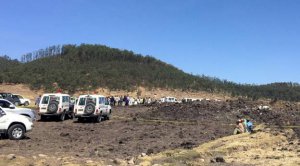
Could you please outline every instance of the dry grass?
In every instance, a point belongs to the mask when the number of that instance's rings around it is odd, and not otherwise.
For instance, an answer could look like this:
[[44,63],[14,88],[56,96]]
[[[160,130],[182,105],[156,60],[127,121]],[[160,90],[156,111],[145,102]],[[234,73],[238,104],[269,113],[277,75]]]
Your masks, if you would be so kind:
[[156,164],[161,165],[210,165],[210,160],[218,156],[223,156],[227,164],[228,163],[240,165],[244,164],[263,165],[300,165],[300,161],[299,154],[296,150],[292,151],[285,151],[277,150],[283,145],[288,144],[287,138],[282,134],[274,135],[270,133],[264,132],[259,132],[254,134],[243,134],[230,136],[219,139],[203,144],[198,147],[191,150],[173,150],[164,152],[150,156],[144,157],[139,158],[140,163],[139,165],[147,166]]

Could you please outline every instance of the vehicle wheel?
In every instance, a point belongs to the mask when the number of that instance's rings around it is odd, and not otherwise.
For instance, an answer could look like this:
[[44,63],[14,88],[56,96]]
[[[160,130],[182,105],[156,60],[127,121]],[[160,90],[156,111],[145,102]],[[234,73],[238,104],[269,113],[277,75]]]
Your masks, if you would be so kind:
[[8,135],[9,139],[14,140],[18,140],[24,138],[25,133],[25,129],[23,125],[19,124],[14,124],[16,125],[12,125],[8,130]]
[[63,112],[59,117],[60,122],[61,121],[64,121],[65,119],[65,112]]
[[50,101],[48,105],[47,112],[49,113],[53,113],[57,112],[58,108],[58,102],[54,100],[52,101]]
[[85,107],[85,114],[90,115],[94,113],[95,111],[95,104],[92,102],[88,103],[87,103]]
[[107,115],[105,118],[106,120],[110,120],[110,116]]
[[95,118],[95,122],[98,123],[100,123],[102,121],[102,117],[103,116],[99,115]]
[[28,106],[29,104],[29,102],[27,100],[24,104],[24,106]]

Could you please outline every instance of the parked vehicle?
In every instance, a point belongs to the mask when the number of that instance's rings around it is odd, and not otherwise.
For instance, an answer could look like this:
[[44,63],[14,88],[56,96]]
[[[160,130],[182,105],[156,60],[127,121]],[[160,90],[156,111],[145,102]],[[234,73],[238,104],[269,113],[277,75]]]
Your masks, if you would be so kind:
[[39,109],[38,113],[41,117],[40,121],[41,120],[45,120],[46,117],[52,116],[56,116],[58,117],[60,121],[64,121],[66,114],[69,118],[73,118],[74,117],[74,113],[72,109],[70,109],[70,97],[68,94],[54,93],[51,93],[47,94],[43,94],[40,101],[39,105]]
[[182,102],[187,103],[188,102],[201,101],[204,99],[200,98],[184,98],[183,97]]
[[109,120],[112,109],[106,97],[101,95],[80,95],[77,102],[74,107],[75,113],[75,117],[78,118],[78,121],[82,121],[85,118],[94,119],[96,123],[97,122],[100,122],[102,119]]
[[28,132],[32,130],[33,124],[32,120],[30,118],[13,113],[8,112],[0,108],[0,134],[2,134],[7,135],[9,139],[16,140],[18,140],[24,138],[26,132]]
[[19,98],[17,96],[13,96],[13,94],[11,93],[1,92],[0,94],[0,98],[6,99],[7,100],[14,104],[14,105],[19,106],[21,102]]
[[22,96],[18,94],[13,94],[13,97],[18,98],[19,98],[20,102],[20,105],[28,106],[31,102],[30,99],[25,98]]
[[167,96],[168,97],[164,97],[160,99],[160,102],[169,102],[173,103],[178,102],[176,98],[175,97],[171,97]]
[[9,101],[5,99],[0,99],[0,106],[4,111],[18,114],[26,116],[32,119],[32,120],[36,120],[36,115],[35,111],[32,110],[28,108],[24,108],[15,106],[14,104]]

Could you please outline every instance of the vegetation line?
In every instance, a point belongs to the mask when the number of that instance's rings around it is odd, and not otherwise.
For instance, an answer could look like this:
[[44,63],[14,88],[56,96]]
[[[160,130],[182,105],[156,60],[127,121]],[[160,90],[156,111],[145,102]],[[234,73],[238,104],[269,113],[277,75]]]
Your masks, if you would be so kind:
[[145,87],[149,89],[161,88],[171,90],[176,89],[193,92],[198,91],[205,91],[211,93],[219,93],[238,97],[242,96],[254,100],[261,98],[268,98],[274,101],[279,100],[300,101],[300,85],[297,83],[275,83],[264,85],[239,84],[229,81],[203,75],[194,75],[186,73],[179,69],[169,64],[165,63],[150,56],[145,56],[133,53],[132,51],[116,49],[101,45],[95,45],[83,44],[78,46],[74,45],[52,46],[42,50],[24,55],[22,58],[23,64],[17,60],[12,60],[7,56],[0,57],[0,83],[20,83],[29,84],[32,89],[43,89],[49,92],[54,92],[60,89],[72,94],[78,91],[90,91],[92,92],[101,87],[113,90],[137,91],[139,87]]

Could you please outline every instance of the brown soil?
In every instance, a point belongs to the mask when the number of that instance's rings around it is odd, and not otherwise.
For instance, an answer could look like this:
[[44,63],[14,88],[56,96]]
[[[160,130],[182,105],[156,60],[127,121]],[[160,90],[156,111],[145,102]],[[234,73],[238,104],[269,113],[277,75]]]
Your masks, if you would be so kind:
[[[124,159],[129,159],[142,153],[150,154],[178,148],[191,149],[203,143],[223,137],[231,135],[234,127],[234,123],[237,119],[237,115],[249,118],[253,120],[255,124],[261,123],[265,123],[272,127],[289,125],[290,126],[299,126],[294,128],[296,133],[300,136],[299,127],[300,108],[298,104],[286,104],[285,109],[275,108],[271,111],[257,109],[257,103],[243,100],[225,101],[224,102],[206,101],[192,103],[176,104],[156,104],[147,106],[131,107],[119,107],[113,108],[113,114],[110,120],[99,123],[100,124],[90,122],[78,123],[69,119],[63,122],[57,122],[54,118],[44,122],[37,121],[32,132],[27,134],[28,138],[20,141],[14,141],[3,139],[0,144],[0,154],[13,154],[31,157],[40,154],[51,156],[61,157],[72,156],[78,159],[85,158],[100,159],[108,163],[113,164],[116,158]],[[294,136],[289,139],[299,139]]]
[[277,127],[282,128],[289,127],[294,129],[296,133],[300,136],[300,105],[296,103],[284,102],[279,103],[281,104],[274,104],[269,105],[271,110],[262,110],[258,109],[259,104],[260,105],[264,103],[260,102],[256,102],[239,99],[237,100],[230,100],[217,102],[215,101],[205,101],[189,103],[177,104],[169,104],[153,105],[150,110],[142,114],[136,115],[142,118],[161,119],[173,120],[180,121],[195,121],[199,124],[206,126],[206,128],[214,127],[212,128],[218,128],[218,125],[222,126],[222,131],[228,132],[227,127],[232,128],[232,126],[239,117],[250,119],[252,121],[256,124],[264,123],[273,127]]

